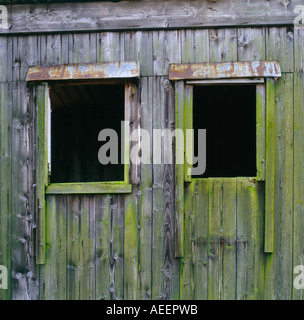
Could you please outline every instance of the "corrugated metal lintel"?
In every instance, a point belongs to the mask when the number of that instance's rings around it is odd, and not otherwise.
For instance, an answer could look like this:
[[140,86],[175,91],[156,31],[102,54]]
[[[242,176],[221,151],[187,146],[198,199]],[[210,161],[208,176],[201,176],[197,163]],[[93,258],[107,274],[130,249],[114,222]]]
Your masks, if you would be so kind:
[[138,78],[140,74],[139,62],[132,61],[128,62],[117,62],[86,64],[69,64],[65,65],[45,66],[33,66],[29,68],[26,80],[29,81],[39,81],[62,80],[74,80],[97,79],[104,79],[127,78]]
[[278,61],[253,61],[249,62],[235,62],[213,63],[170,64],[169,77],[170,80],[199,79],[209,79],[232,78],[253,78],[270,77],[277,78],[281,76],[281,70],[280,65]]

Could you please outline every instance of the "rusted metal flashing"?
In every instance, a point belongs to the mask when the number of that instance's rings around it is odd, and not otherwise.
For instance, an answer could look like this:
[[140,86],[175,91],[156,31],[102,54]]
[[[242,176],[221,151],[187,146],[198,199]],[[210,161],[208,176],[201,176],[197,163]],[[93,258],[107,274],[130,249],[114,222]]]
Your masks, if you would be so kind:
[[233,78],[253,78],[270,77],[277,78],[281,76],[281,71],[280,66],[278,61],[254,61],[250,62],[207,63],[179,64],[170,64],[169,75],[170,80],[199,79],[210,79]]
[[111,62],[107,63],[81,64],[55,65],[57,66],[33,66],[29,68],[26,80],[29,81],[39,81],[62,80],[73,80],[96,79],[126,78],[132,78],[139,77],[140,73],[139,66],[139,62]]

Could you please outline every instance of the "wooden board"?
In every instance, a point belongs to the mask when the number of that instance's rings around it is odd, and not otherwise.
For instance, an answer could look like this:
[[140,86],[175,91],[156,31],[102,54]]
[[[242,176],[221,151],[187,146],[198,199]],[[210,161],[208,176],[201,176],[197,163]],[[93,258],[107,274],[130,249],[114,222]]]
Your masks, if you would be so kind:
[[162,1],[129,1],[117,3],[111,2],[89,2],[74,6],[62,3],[47,4],[8,6],[9,14],[12,18],[9,22],[10,29],[1,29],[0,33],[4,34],[11,33],[40,33],[53,32],[119,30],[158,29],[193,28],[208,27],[221,27],[236,26],[291,25],[297,15],[293,11],[296,5],[303,5],[302,0],[293,0],[290,5],[273,0],[268,1],[264,0],[255,1],[254,3],[243,0],[233,0],[221,1],[217,0],[212,2],[195,0],[187,1],[182,0]]

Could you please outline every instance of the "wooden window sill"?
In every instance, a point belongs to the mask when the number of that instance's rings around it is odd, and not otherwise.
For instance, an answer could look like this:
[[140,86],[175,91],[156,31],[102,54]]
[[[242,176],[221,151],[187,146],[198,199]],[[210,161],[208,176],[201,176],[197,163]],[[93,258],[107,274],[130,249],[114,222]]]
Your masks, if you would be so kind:
[[46,187],[46,194],[94,194],[127,193],[132,193],[132,185],[124,182],[88,182],[86,183],[57,183],[51,184]]

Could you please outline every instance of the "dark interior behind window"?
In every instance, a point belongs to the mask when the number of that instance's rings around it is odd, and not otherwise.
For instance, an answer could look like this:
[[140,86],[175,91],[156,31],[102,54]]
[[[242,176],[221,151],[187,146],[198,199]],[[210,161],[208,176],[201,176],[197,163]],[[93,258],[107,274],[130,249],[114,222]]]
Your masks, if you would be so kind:
[[103,129],[108,128],[114,129],[118,133],[119,141],[119,163],[120,163],[120,143],[121,123],[124,119],[124,85],[120,84],[101,84],[85,85],[73,84],[67,85],[57,84],[52,86],[50,91],[52,112],[51,117],[51,183],[86,182],[115,181],[124,181],[124,169],[123,164],[112,164],[104,165],[100,164],[98,158],[98,151],[104,142],[98,142],[98,133]]
[[194,150],[196,156],[198,148],[197,129],[206,129],[207,136],[206,159],[206,172],[201,176],[195,176],[195,178],[220,177],[256,176],[256,85],[213,85],[211,86],[195,86],[193,94],[193,127],[195,130],[195,141]]

